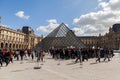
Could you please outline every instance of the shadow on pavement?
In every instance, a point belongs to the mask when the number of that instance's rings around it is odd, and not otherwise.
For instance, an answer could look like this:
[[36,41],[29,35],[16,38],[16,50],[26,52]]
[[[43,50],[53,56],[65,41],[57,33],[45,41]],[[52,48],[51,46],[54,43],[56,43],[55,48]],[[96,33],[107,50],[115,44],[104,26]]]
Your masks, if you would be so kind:
[[89,64],[92,65],[97,64],[97,62],[96,62],[92,63]]
[[72,68],[72,70],[76,69],[80,69],[81,68],[82,70],[83,66],[82,65],[78,66],[80,67]]
[[26,69],[21,69],[10,71],[13,72],[21,72],[27,70],[32,70],[32,68],[24,68]]
[[17,72],[26,71],[24,70],[15,70],[13,71],[10,72]]
[[45,59],[54,59],[49,57],[47,58]]
[[73,62],[71,63],[65,64],[68,65],[73,65],[77,63]]

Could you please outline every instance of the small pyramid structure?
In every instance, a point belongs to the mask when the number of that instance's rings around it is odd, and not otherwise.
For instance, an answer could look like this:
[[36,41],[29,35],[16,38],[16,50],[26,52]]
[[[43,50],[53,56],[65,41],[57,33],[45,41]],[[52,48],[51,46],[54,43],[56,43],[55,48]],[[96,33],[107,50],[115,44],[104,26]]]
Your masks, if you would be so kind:
[[46,50],[47,50],[51,48],[67,48],[70,47],[68,48],[72,47],[77,48],[81,48],[85,47],[85,46],[82,41],[79,40],[76,36],[73,31],[68,28],[63,22],[62,24],[61,24],[49,34],[40,42],[36,45],[36,49],[37,49],[41,50],[39,49]]

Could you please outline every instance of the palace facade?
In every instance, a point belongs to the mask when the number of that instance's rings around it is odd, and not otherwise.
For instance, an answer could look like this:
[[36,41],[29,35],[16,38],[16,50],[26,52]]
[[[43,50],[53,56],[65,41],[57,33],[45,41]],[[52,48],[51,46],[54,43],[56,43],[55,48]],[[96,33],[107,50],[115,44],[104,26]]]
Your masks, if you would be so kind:
[[120,49],[120,24],[114,24],[113,26],[109,28],[109,32],[102,36],[101,35],[97,36],[89,36],[79,37],[78,36],[79,40],[83,41],[83,43],[87,46],[85,47],[91,48],[95,47],[96,48],[100,47],[98,48],[102,47],[100,48],[105,48],[116,49],[116,50]]
[[33,29],[32,29],[28,26],[24,26],[21,31],[19,28],[18,30],[14,30],[6,27],[4,26],[0,26],[0,49],[33,49],[34,47],[38,42],[42,40],[42,37],[38,36],[35,35]]

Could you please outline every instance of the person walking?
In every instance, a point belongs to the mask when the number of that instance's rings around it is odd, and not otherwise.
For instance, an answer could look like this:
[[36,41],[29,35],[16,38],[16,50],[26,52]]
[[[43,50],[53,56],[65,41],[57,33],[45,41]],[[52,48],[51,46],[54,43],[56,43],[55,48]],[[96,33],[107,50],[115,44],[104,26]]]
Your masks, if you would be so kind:
[[8,65],[10,60],[9,56],[10,56],[9,50],[8,52],[5,48],[5,51],[3,53],[4,61],[6,64],[7,67]]
[[110,61],[109,55],[109,51],[106,47],[104,57],[104,61],[105,61],[107,57],[108,61]]

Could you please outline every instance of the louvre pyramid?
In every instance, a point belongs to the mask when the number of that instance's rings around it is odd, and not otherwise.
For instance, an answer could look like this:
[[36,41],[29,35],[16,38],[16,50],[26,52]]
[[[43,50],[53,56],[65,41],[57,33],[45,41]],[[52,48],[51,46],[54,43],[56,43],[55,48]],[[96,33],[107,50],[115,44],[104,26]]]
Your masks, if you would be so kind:
[[61,24],[49,34],[40,42],[37,44],[36,48],[39,49],[47,50],[53,47],[56,48],[64,48],[73,47],[78,48],[85,47],[85,44],[84,46],[83,42],[80,41],[76,36],[73,31],[68,28],[63,22],[62,24]]

